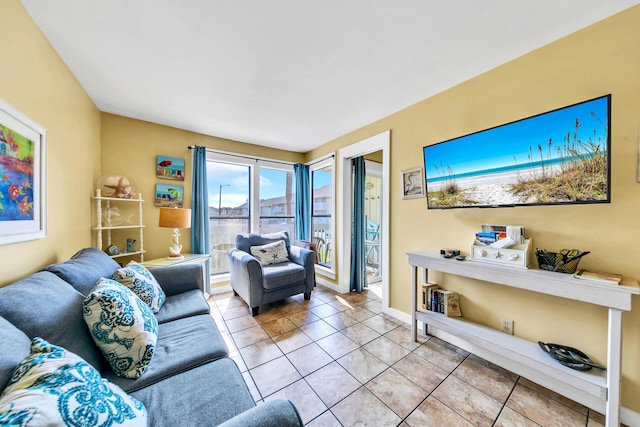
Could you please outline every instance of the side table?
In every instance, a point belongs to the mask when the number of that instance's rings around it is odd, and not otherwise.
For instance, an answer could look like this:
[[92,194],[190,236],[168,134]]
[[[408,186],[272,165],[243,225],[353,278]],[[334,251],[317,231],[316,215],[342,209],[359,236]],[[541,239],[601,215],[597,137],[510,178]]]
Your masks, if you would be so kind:
[[209,283],[209,279],[206,273],[206,261],[210,259],[210,254],[183,254],[184,258],[179,260],[172,260],[165,257],[146,261],[141,263],[141,264],[150,269],[158,267],[169,267],[178,265],[193,264],[199,264],[202,266],[203,284],[203,288],[202,290],[205,294]]

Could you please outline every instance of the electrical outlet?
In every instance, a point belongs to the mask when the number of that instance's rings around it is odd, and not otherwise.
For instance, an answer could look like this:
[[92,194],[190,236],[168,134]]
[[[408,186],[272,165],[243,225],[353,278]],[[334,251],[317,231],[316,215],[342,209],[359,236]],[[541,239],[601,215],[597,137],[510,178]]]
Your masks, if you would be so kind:
[[501,317],[501,331],[505,333],[513,335],[513,320],[503,317]]

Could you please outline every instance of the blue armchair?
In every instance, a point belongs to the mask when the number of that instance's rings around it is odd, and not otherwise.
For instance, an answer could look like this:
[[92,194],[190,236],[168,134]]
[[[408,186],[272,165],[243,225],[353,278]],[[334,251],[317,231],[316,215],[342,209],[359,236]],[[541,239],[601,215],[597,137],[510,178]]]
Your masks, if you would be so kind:
[[[288,232],[280,232],[268,234],[240,234],[236,236],[236,247],[228,251],[230,278],[230,282],[235,294],[240,296],[249,306],[254,317],[258,314],[260,305],[271,303],[302,292],[306,300],[310,299],[315,281],[315,256],[314,251],[300,247],[291,245]],[[266,264],[270,261],[265,259],[261,262],[252,253],[251,248],[254,247],[254,252],[260,248],[271,244],[283,246],[278,241],[283,241],[288,261]],[[275,256],[272,257],[277,261],[284,260]]]

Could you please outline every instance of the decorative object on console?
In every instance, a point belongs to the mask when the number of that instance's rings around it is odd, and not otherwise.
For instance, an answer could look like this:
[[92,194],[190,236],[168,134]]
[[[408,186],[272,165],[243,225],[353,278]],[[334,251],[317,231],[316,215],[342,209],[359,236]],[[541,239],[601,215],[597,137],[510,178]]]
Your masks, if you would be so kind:
[[481,262],[524,268],[529,268],[532,262],[531,246],[532,238],[526,238],[523,244],[510,246],[509,248],[494,248],[483,242],[478,240],[474,240],[471,246],[471,260]]
[[538,340],[538,344],[542,350],[563,365],[573,369],[582,371],[589,370],[593,367],[606,371],[606,367],[595,363],[583,352],[575,348],[563,345],[550,343],[544,343]]
[[183,245],[179,244],[179,228],[190,228],[191,224],[191,209],[183,208],[161,208],[159,216],[159,226],[165,228],[173,228],[173,245],[169,248],[171,255],[167,258],[172,259],[182,259],[184,258],[181,253]]
[[576,271],[579,262],[582,257],[590,253],[589,251],[580,252],[578,249],[561,249],[558,253],[536,248],[536,255],[538,262],[539,268],[543,270],[565,273],[572,274]]
[[424,174],[422,166],[401,171],[402,177],[401,181],[402,183],[402,198],[404,199],[421,198],[425,196],[424,187]]

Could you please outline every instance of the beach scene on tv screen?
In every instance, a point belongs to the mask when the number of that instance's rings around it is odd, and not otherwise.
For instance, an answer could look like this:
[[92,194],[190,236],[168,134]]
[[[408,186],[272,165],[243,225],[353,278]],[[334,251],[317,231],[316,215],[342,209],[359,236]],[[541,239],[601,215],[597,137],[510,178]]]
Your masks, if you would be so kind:
[[606,96],[483,131],[424,147],[424,159],[428,208],[441,208],[576,203],[595,203],[608,201],[609,193],[608,149],[609,133],[609,97]]

